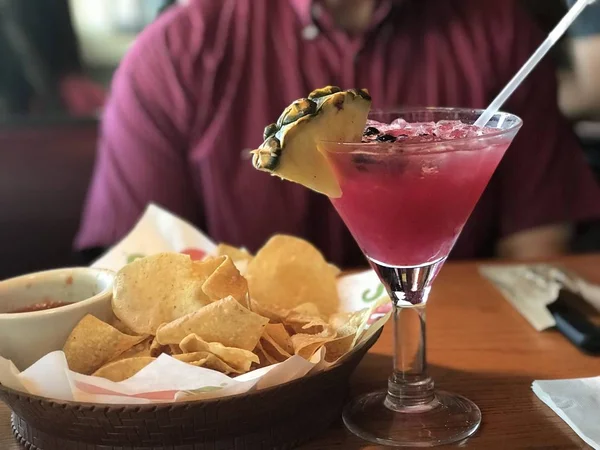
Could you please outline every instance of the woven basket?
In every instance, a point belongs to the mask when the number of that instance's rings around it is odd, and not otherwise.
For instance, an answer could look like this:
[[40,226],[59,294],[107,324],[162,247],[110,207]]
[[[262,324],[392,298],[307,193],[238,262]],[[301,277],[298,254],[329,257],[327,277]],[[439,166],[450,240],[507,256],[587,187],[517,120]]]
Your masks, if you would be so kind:
[[14,434],[27,450],[208,450],[285,449],[292,448],[324,431],[339,418],[347,395],[350,376],[367,351],[380,335],[381,329],[363,346],[338,365],[328,370],[267,389],[252,393],[211,400],[148,405],[110,405],[57,401],[22,393],[0,386],[0,398],[13,410],[12,421]]

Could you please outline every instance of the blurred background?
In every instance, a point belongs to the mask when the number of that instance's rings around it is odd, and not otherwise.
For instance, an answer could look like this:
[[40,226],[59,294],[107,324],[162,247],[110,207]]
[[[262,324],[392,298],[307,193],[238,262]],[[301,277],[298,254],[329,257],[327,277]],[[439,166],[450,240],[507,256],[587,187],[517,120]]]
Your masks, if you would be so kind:
[[[104,99],[109,91],[111,78],[121,59],[143,28],[152,22],[163,8],[174,2],[159,0],[0,0],[0,279],[16,274],[75,263],[72,242],[79,224],[82,208],[94,162],[98,125]],[[600,178],[600,114],[570,105],[568,97],[564,106],[585,149],[590,164]],[[566,11],[565,2],[558,0],[522,0],[523,4],[543,29],[549,31]],[[569,37],[551,55],[558,63],[560,80],[568,79],[573,60]],[[578,251],[598,250],[599,233],[594,226],[579,230],[573,248]]]
[[72,248],[94,162],[99,119],[104,98],[107,94],[114,71],[140,31],[156,17],[160,9],[170,2],[149,0],[0,0],[0,255],[0,278],[46,268],[75,263]]

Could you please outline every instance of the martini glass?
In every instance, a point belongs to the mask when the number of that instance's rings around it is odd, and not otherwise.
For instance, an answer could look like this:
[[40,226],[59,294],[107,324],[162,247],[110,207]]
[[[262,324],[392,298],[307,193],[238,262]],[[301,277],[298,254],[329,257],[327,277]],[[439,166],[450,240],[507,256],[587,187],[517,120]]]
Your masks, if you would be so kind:
[[[348,143],[320,142],[319,149],[329,162],[341,187],[342,197],[330,199],[389,293],[393,307],[394,345],[393,373],[389,378],[387,389],[363,395],[353,400],[344,410],[343,418],[347,427],[358,436],[374,443],[391,446],[426,447],[459,441],[473,434],[481,424],[481,412],[473,402],[462,396],[434,389],[434,383],[427,373],[426,348],[425,310],[432,283],[449,254],[461,231],[497,166],[522,124],[519,118],[511,114],[496,113],[487,125],[495,130],[473,136],[440,141],[430,136],[402,139],[393,143]],[[373,112],[369,118],[386,124],[400,118],[412,123],[459,120],[466,124],[473,124],[483,111],[462,109],[427,108],[392,112]]]

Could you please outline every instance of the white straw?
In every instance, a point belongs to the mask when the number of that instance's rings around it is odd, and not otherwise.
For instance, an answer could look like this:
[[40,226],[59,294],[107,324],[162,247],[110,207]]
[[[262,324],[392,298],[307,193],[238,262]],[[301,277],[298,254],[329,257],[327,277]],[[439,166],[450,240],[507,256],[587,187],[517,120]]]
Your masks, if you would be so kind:
[[596,0],[577,0],[577,1],[529,59],[493,101],[477,120],[473,125],[480,126],[485,126],[488,122],[499,110],[506,101],[552,47],[562,36],[585,8],[588,5]]

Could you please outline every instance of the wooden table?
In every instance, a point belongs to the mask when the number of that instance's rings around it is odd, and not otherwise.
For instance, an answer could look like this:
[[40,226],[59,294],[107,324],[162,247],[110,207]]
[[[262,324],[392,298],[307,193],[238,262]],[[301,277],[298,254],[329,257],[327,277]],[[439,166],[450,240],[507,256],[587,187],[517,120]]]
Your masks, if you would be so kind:
[[[483,413],[483,424],[475,436],[460,444],[462,448],[493,450],[498,449],[551,449],[555,450],[588,448],[570,428],[534,395],[530,388],[532,380],[540,379],[587,377],[600,375],[600,357],[585,356],[555,331],[537,333],[491,285],[478,275],[476,265],[472,263],[449,263],[442,271],[432,292],[428,313],[428,354],[431,372],[439,387],[465,395],[478,404]],[[358,368],[353,381],[353,390],[360,392],[383,387],[391,369],[392,335],[388,325],[380,339]],[[331,431],[302,448],[307,450],[326,449],[373,449],[378,447],[368,445],[348,433],[341,424],[337,424]],[[558,261],[590,281],[600,283],[600,255],[567,257]],[[8,409],[0,403],[0,450],[19,450],[11,434]]]

